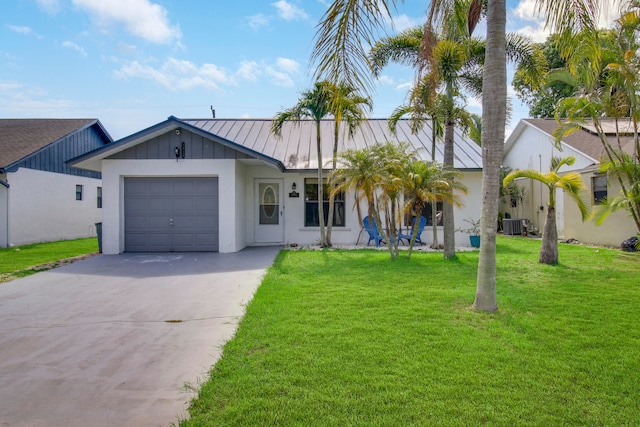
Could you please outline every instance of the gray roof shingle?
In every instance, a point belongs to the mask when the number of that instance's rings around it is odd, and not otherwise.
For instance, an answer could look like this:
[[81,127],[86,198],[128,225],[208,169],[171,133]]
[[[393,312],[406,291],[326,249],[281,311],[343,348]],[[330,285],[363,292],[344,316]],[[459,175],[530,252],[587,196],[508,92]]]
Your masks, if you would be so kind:
[[89,125],[97,121],[97,119],[0,119],[0,168],[5,167],[43,148],[48,145],[73,132]]

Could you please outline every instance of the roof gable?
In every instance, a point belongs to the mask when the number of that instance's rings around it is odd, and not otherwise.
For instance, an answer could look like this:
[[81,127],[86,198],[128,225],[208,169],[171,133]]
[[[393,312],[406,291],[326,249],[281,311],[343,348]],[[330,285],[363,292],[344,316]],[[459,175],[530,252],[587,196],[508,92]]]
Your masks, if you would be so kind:
[[5,168],[54,143],[69,135],[95,125],[104,140],[111,143],[112,139],[97,119],[0,119],[0,168]]
[[[561,141],[567,145],[595,160],[599,161],[605,154],[602,143],[594,126],[587,123],[581,129],[563,137]],[[524,122],[538,129],[551,136],[560,125],[555,119],[523,119]],[[629,153],[633,152],[633,134],[629,132],[629,125],[625,122],[620,122],[619,127],[621,131],[620,142],[622,150]],[[613,119],[606,119],[601,122],[606,134],[612,144],[617,145],[615,141],[615,123]]]

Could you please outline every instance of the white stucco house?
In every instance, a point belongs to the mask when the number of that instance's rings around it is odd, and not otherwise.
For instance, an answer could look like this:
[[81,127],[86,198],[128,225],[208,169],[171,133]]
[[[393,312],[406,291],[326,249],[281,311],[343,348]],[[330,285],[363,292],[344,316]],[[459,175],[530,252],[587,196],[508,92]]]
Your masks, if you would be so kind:
[[65,165],[67,160],[111,143],[112,139],[97,119],[0,119],[0,247],[33,243],[96,236],[95,223],[101,221],[101,177],[99,172],[75,169]]
[[[560,125],[555,119],[525,119],[520,121],[507,140],[504,149],[503,165],[515,169],[535,169],[545,173],[549,171],[552,156],[563,157],[571,155],[577,158],[574,166],[562,168],[561,172],[576,171],[580,173],[588,190],[583,197],[593,208],[601,198],[618,194],[619,186],[616,181],[598,172],[600,160],[604,155],[604,148],[594,127],[586,125],[581,129],[563,138],[558,147],[552,132]],[[585,243],[612,246],[619,246],[621,242],[638,233],[633,221],[624,210],[611,214],[600,227],[590,220],[583,222],[574,201],[560,190],[556,192],[556,217],[559,237],[566,239],[572,238]],[[548,200],[548,189],[535,181],[524,179],[516,182],[525,188],[526,194],[523,206],[512,207],[507,204],[503,205],[502,211],[510,213],[512,217],[523,217],[539,230],[543,228]],[[627,132],[620,138],[622,149],[630,153],[633,149],[633,135]],[[615,141],[615,122],[604,120],[604,126],[610,140]]]
[[[285,123],[280,139],[270,132],[271,119],[180,119],[171,116],[165,121],[70,161],[74,167],[102,173],[104,205],[103,210],[103,252],[109,254],[142,251],[206,251],[235,252],[252,245],[295,244],[315,244],[319,239],[317,200],[318,188],[315,122]],[[425,160],[431,158],[431,132],[428,126],[416,135],[411,133],[407,122],[401,121],[395,134],[390,133],[386,120],[371,119],[364,122],[352,139],[341,139],[339,150],[370,146],[378,142],[407,141]],[[463,172],[469,195],[465,197],[465,206],[455,211],[457,222],[466,217],[478,218],[479,214],[482,164],[480,147],[456,131],[455,166]],[[362,228],[354,208],[354,194],[346,194],[336,204],[336,217],[332,237],[333,244],[352,244],[358,241]],[[333,120],[322,121],[323,165],[329,165],[333,142]],[[459,245],[469,245],[467,235],[459,234],[456,239]],[[442,145],[438,144],[436,159],[442,161]],[[422,240],[430,242],[430,233],[424,232]],[[367,240],[361,235],[360,244]]]

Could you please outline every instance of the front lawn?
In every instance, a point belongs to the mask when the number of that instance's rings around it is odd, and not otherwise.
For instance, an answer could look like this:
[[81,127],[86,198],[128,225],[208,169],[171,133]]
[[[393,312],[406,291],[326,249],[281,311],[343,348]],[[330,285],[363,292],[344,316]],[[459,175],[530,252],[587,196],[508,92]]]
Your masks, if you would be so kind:
[[391,261],[387,252],[372,251],[282,251],[253,299],[234,339],[225,345],[224,352],[192,406],[190,420],[181,421],[181,426],[297,426],[548,425],[640,425],[640,255],[607,249],[561,244],[559,266],[538,265],[539,240],[500,237],[498,241],[498,313],[480,313],[469,309],[474,299],[478,252],[459,253],[456,261],[445,261],[440,253],[414,253],[411,260]]
[[[10,280],[18,277],[22,277],[49,268],[44,264],[54,263],[77,256],[89,254],[98,251],[98,245],[97,238],[90,238],[33,244],[20,246],[9,248],[0,248],[0,282]],[[37,268],[38,266],[42,266],[41,269]]]

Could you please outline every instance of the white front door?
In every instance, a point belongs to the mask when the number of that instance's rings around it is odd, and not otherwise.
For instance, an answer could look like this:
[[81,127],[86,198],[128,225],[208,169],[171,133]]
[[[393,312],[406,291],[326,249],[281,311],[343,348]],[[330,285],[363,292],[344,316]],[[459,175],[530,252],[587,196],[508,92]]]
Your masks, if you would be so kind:
[[255,243],[282,243],[284,240],[283,207],[283,196],[282,192],[283,184],[283,180],[279,179],[255,179],[256,208],[255,239]]

